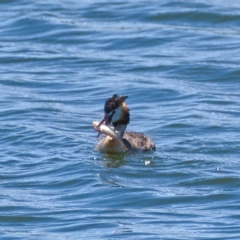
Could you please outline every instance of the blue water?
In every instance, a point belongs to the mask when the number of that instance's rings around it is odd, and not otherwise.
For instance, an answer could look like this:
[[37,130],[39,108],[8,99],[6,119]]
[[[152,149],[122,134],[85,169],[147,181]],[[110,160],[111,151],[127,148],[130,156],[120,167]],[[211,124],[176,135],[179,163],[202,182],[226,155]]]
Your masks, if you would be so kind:
[[[0,239],[198,239],[240,239],[240,120],[240,1],[232,1],[156,1],[82,1],[52,0],[46,1],[6,0],[0,2],[0,144]],[[131,111],[131,121],[127,129],[143,132],[152,138],[157,148],[156,152],[108,155],[93,151],[98,140],[90,122],[102,119],[104,101],[115,93],[128,95],[127,103]]]

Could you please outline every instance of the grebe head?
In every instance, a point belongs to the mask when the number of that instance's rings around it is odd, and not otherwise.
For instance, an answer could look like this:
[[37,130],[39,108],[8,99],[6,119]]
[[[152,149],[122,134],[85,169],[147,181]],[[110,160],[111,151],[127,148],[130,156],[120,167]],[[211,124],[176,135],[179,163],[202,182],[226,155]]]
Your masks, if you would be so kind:
[[[98,128],[103,123],[107,125],[112,123],[116,130],[124,131],[126,127],[130,120],[130,115],[129,110],[125,102],[128,96],[120,96],[116,94],[115,93],[112,97],[107,99],[104,106],[104,116],[100,123],[99,122]],[[118,129],[119,126],[125,126],[124,129]]]

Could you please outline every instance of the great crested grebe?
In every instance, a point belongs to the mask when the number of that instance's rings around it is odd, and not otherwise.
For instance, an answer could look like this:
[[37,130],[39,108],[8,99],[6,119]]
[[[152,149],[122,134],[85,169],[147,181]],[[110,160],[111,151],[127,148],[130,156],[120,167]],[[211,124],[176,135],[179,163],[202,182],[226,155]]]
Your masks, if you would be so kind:
[[150,138],[146,136],[142,133],[132,132],[125,132],[126,127],[130,120],[130,115],[129,110],[125,102],[128,96],[120,96],[115,93],[112,97],[107,99],[104,106],[104,116],[100,123],[96,122],[93,122],[93,128],[100,133],[107,134],[104,138],[100,140],[95,148],[95,150],[108,153],[113,153],[129,151],[134,150],[151,151],[156,149],[155,145]]

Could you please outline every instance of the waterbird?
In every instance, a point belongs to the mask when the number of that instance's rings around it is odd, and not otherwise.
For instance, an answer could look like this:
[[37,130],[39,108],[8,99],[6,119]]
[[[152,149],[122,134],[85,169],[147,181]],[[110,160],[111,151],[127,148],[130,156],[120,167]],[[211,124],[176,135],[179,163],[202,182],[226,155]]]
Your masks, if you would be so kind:
[[122,96],[115,94],[106,100],[104,107],[104,114],[103,119],[99,122],[95,120],[92,124],[94,129],[99,132],[98,136],[103,132],[106,136],[99,141],[95,148],[95,150],[106,153],[118,153],[137,150],[143,151],[147,151],[156,150],[155,144],[153,142],[149,137],[142,133],[125,131],[130,121],[130,116],[129,109],[125,101],[129,96]]

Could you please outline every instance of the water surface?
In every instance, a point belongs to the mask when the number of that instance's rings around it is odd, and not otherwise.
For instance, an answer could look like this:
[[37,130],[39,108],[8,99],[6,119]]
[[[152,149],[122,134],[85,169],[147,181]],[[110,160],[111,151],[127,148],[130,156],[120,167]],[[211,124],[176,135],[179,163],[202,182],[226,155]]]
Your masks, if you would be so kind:
[[[240,5],[238,1],[189,1],[56,1],[34,1],[17,0],[13,1],[1,1],[0,32],[0,63],[0,139],[1,145],[0,158],[0,239],[206,239],[240,239],[240,213],[239,209],[240,165],[239,158],[240,76]],[[153,139],[157,148],[156,152],[107,155],[95,152],[94,147],[97,142],[96,135],[91,126],[92,121],[102,119],[104,101],[114,93],[128,95],[127,103],[131,111],[131,121],[127,129],[145,133]]]

